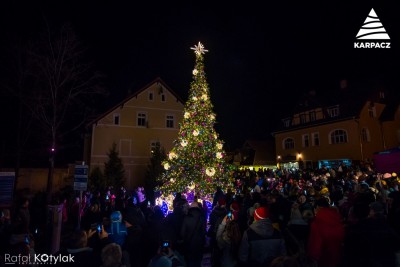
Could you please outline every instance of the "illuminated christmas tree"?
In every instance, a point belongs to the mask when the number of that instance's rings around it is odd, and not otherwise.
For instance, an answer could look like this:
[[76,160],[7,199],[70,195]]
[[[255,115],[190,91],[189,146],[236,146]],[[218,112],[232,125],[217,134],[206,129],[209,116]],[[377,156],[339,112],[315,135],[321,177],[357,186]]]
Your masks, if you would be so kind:
[[167,158],[163,163],[165,173],[159,178],[162,185],[159,189],[165,197],[170,196],[175,193],[193,193],[202,197],[209,196],[215,192],[218,185],[224,189],[232,186],[232,183],[225,160],[225,153],[223,147],[224,142],[218,138],[218,135],[213,127],[217,117],[213,111],[213,106],[210,99],[210,93],[204,70],[203,55],[209,50],[205,50],[203,45],[200,42],[191,49],[195,51],[196,59],[195,67],[193,71],[193,79],[189,93],[189,98],[185,104],[183,120],[180,126],[178,137],[174,142],[174,148],[168,153]]

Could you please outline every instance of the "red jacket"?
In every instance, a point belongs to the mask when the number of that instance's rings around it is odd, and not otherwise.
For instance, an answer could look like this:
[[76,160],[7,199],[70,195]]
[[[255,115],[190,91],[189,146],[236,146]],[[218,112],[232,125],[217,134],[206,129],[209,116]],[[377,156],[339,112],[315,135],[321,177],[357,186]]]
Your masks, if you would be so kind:
[[318,262],[318,266],[331,267],[329,266],[335,267],[339,265],[341,259],[342,249],[342,245],[344,238],[344,227],[342,223],[342,219],[338,211],[334,208],[323,207],[319,209],[312,223],[311,222],[310,234],[308,242],[308,254],[310,257]]

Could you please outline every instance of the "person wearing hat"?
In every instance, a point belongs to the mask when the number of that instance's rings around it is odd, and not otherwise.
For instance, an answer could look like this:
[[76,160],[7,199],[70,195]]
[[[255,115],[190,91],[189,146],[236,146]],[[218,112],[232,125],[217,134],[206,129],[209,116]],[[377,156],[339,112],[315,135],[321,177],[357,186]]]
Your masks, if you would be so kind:
[[277,257],[286,255],[286,251],[285,242],[282,235],[278,230],[274,228],[269,218],[269,209],[266,207],[259,207],[254,212],[254,221],[244,233],[241,242],[239,250],[239,260],[246,266],[269,266],[273,259]]
[[110,217],[111,223],[110,225],[106,226],[106,230],[111,241],[116,243],[121,246],[124,244],[127,234],[127,228],[125,224],[122,220],[122,215],[120,211],[115,211],[111,213]]

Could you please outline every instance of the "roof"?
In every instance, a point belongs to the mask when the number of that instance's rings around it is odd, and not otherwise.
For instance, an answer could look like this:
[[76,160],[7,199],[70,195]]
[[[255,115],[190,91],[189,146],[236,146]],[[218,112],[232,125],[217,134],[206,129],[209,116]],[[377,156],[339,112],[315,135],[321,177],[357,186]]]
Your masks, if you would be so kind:
[[106,111],[87,124],[87,127],[89,127],[97,122],[106,116],[111,112],[120,106],[122,106],[133,98],[137,96],[142,92],[151,86],[156,83],[159,83],[164,87],[172,94],[176,97],[177,100],[183,104],[184,104],[184,102],[180,96],[176,93],[159,77],[156,78],[156,79],[147,84],[143,87],[127,97],[123,100]]
[[[321,108],[325,114],[325,118],[306,123],[293,125],[286,127],[282,124],[280,124],[273,133],[284,132],[324,124],[351,119],[359,117],[361,111],[367,101],[382,102],[382,99],[378,99],[378,91],[373,83],[363,82],[357,82],[343,88],[336,88],[328,90],[312,91],[302,96],[293,108],[291,113],[281,119],[288,118],[293,118],[293,115],[319,108]],[[338,105],[340,109],[339,116],[334,117],[330,117],[326,114],[327,108]]]

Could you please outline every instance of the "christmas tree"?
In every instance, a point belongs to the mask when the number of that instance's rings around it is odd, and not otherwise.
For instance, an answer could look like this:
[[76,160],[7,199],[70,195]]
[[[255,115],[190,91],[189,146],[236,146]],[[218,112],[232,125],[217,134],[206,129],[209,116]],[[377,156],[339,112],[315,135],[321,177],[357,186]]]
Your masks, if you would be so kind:
[[193,193],[202,197],[209,196],[216,191],[217,186],[224,188],[232,187],[232,184],[225,161],[225,153],[223,147],[224,142],[218,138],[218,135],[213,127],[217,117],[213,111],[213,106],[210,99],[210,93],[204,70],[204,55],[207,51],[200,42],[191,49],[195,51],[196,59],[195,67],[193,71],[193,79],[189,93],[189,98],[185,104],[183,121],[180,125],[178,137],[174,142],[174,148],[168,153],[167,158],[163,163],[165,172],[160,178],[162,186],[159,188],[163,195],[166,196],[176,193]]

